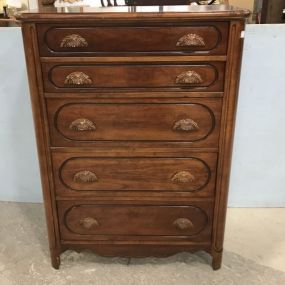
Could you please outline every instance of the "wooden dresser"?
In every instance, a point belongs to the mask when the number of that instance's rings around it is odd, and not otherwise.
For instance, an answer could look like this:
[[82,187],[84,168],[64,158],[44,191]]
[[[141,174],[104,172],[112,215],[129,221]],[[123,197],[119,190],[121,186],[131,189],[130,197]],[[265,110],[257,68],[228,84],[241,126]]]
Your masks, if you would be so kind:
[[101,255],[134,257],[151,256],[166,256],[183,251],[206,250],[213,258],[212,268],[218,269],[221,265],[233,136],[242,46],[241,34],[244,29],[244,20],[249,12],[226,6],[156,6],[150,7],[81,8],[63,9],[46,8],[42,10],[23,13],[17,17],[22,26],[38,149],[52,263],[54,268],[59,268],[60,254],[67,249],[90,249]]

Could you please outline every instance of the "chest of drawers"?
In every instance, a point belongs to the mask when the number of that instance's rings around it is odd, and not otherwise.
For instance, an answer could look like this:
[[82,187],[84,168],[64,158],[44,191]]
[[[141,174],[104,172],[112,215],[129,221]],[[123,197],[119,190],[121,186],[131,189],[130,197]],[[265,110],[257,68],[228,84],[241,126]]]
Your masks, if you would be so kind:
[[68,249],[90,249],[105,256],[166,256],[183,251],[206,250],[213,258],[212,268],[218,269],[221,265],[231,155],[242,44],[241,33],[244,28],[244,19],[249,12],[226,6],[196,7],[188,6],[163,6],[159,7],[120,7],[99,9],[93,8],[73,8],[71,12],[49,8],[36,12],[21,13],[18,17],[22,26],[37,141],[52,263],[55,269],[59,267],[61,253]]

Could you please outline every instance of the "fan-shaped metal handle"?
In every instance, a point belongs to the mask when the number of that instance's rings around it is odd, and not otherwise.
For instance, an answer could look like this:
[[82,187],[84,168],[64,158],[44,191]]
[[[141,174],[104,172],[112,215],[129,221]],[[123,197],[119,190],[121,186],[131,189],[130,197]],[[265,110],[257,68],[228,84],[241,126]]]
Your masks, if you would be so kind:
[[185,119],[182,119],[174,123],[173,127],[173,131],[190,132],[199,130],[199,127],[197,123],[193,120],[189,118]]
[[183,47],[203,47],[206,45],[205,42],[204,38],[196,34],[191,33],[183,36],[177,41],[176,46]]
[[70,123],[69,128],[70,130],[79,131],[94,131],[96,130],[96,126],[95,125],[91,120],[84,118],[79,118]]
[[173,223],[173,225],[178,229],[184,231],[182,230],[187,230],[193,228],[194,226],[193,224],[189,219],[185,218],[180,218],[176,219]]
[[81,219],[79,223],[80,223],[80,225],[86,229],[89,229],[97,227],[100,225],[98,221],[94,218],[90,217],[86,217],[86,218]]
[[87,85],[92,85],[93,82],[89,76],[83,72],[79,71],[75,71],[67,75],[64,81],[64,85],[72,85],[76,86]]
[[171,179],[172,182],[177,183],[189,183],[194,181],[195,179],[195,177],[191,172],[187,171],[180,171],[173,175],[173,177]]
[[85,171],[80,171],[75,174],[73,178],[73,181],[79,183],[90,183],[97,182],[98,180],[98,178],[95,173],[87,170],[83,170]]
[[176,77],[175,83],[177,84],[186,85],[195,85],[203,83],[203,79],[202,79],[201,75],[196,72],[192,70],[191,70],[184,72],[180,74]]
[[87,47],[88,45],[88,43],[86,39],[80,35],[76,34],[71,34],[66,36],[61,40],[60,47],[63,48],[78,48]]

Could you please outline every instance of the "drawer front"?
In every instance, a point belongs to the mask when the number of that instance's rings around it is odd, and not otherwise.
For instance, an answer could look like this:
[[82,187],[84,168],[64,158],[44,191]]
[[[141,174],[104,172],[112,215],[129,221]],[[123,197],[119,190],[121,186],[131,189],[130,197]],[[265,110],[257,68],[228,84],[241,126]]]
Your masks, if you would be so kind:
[[228,29],[228,23],[207,23],[205,24],[192,24],[188,26],[164,27],[84,27],[76,26],[72,27],[58,26],[51,26],[46,24],[42,24],[37,26],[40,51],[40,56],[90,56],[107,54],[116,56],[126,53],[145,53],[162,54],[166,53],[183,54],[195,54],[199,55],[212,54],[226,54],[227,49]]
[[58,201],[59,216],[61,227],[61,238],[66,240],[70,239],[75,240],[86,240],[110,238],[114,239],[135,238],[133,239],[161,238],[165,237],[172,238],[178,237],[188,239],[199,237],[199,241],[210,238],[211,218],[211,213],[212,209],[211,205],[204,203],[204,204],[184,206],[166,206],[114,205],[95,205],[91,203],[80,201],[74,202]]
[[59,196],[72,196],[97,195],[101,192],[116,191],[132,192],[136,191],[145,192],[169,192],[173,193],[180,192],[186,192],[195,196],[214,196],[216,162],[218,156],[214,153],[207,153],[199,154],[193,153],[193,157],[183,158],[118,158],[114,157],[106,158],[93,157],[92,152],[76,153],[64,153],[54,152],[53,157],[54,176],[56,191]]
[[196,63],[169,65],[163,64],[159,65],[151,64],[93,64],[87,65],[75,64],[65,65],[53,63],[42,63],[43,70],[44,86],[46,92],[89,92],[99,90],[103,91],[142,90],[164,90],[183,91],[187,90],[196,91],[223,91],[224,85],[224,72],[225,64],[222,62],[214,62],[210,63]]
[[80,145],[88,143],[91,144],[95,142],[104,141],[128,141],[153,142],[158,141],[181,142],[196,142],[197,145],[210,146],[217,146],[220,121],[222,99],[193,99],[193,103],[185,104],[145,104],[126,103],[110,104],[104,104],[87,101],[81,103],[70,100],[48,99],[48,108],[52,145],[57,146]]

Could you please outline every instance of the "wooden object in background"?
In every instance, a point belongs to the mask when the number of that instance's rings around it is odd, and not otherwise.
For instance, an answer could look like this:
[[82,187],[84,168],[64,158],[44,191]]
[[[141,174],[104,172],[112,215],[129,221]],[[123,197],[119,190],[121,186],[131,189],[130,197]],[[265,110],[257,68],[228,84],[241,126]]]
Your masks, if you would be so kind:
[[7,27],[8,25],[8,21],[9,23],[8,19],[6,19],[0,18],[0,27]]
[[255,0],[255,9],[258,14],[257,19],[257,23],[265,24],[266,22],[267,24],[274,23],[284,23],[283,12],[285,8],[285,0]]
[[[4,6],[3,9],[3,13],[0,13],[0,27],[7,27],[10,19],[8,18],[7,11],[7,6]],[[1,6],[0,9],[2,8]]]
[[[146,6],[167,5],[188,5],[192,3],[196,3],[200,5],[224,4],[228,4],[228,0],[176,0],[126,0],[124,1],[125,5],[134,6]],[[101,7],[105,7],[118,6],[118,1],[116,0],[100,0]],[[56,0],[38,0],[38,3],[39,7],[49,5],[53,5],[55,1]],[[63,2],[70,3],[79,2],[82,0],[62,0]]]
[[41,0],[41,3],[38,4],[47,5],[53,5],[55,1],[56,0]]
[[165,256],[184,251],[206,250],[213,258],[212,268],[218,269],[221,265],[232,146],[242,46],[241,34],[248,11],[235,9],[230,6],[194,6],[163,6],[159,11],[133,7],[99,9],[93,8],[73,9],[73,13],[60,12],[53,8],[42,9],[38,12],[26,12],[18,16],[22,26],[39,157],[52,263],[55,269],[60,267],[60,253],[68,249],[91,249],[100,254],[108,256]]

